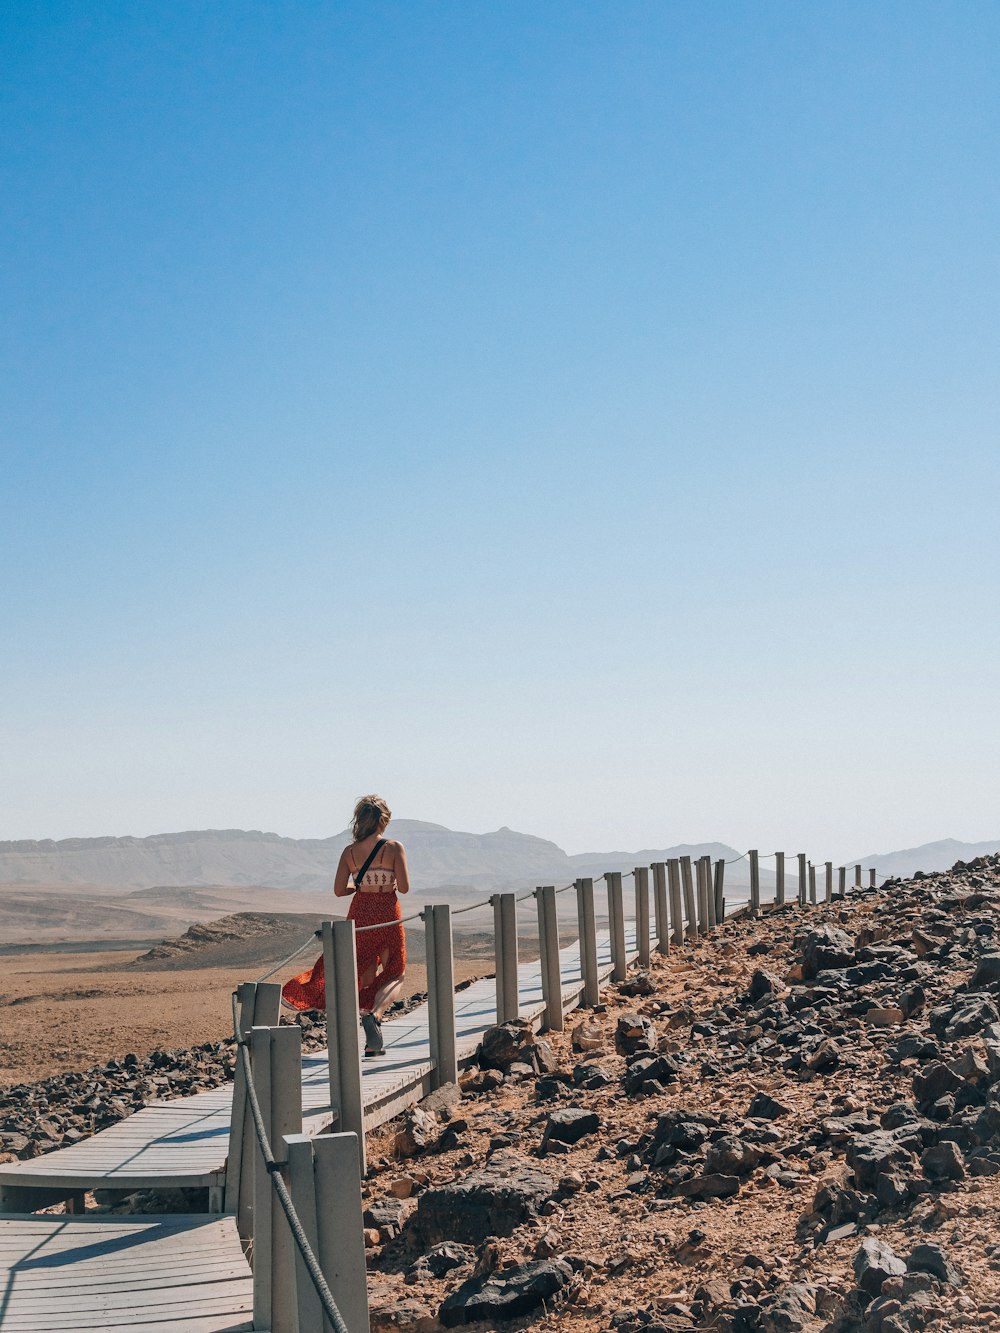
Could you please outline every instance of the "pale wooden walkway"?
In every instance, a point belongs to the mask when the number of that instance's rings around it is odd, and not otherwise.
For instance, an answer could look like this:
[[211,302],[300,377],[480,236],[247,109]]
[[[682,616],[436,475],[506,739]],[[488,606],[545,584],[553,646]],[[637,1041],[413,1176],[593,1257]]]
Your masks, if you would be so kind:
[[0,1218],[0,1327],[6,1333],[92,1333],[137,1328],[143,1333],[233,1333],[252,1329],[252,1277],[237,1234],[235,1218],[192,1214],[167,1217],[60,1217],[24,1215]]
[[[233,1087],[229,1085],[183,1099],[157,1100],[120,1123],[81,1142],[28,1161],[0,1165],[0,1211],[29,1211],[98,1187],[124,1190],[215,1187],[224,1185]],[[427,1004],[384,1024],[386,1057],[363,1061],[362,1083],[366,1130],[373,1129],[428,1094],[432,1071],[429,1044]],[[496,1021],[496,980],[486,977],[456,994],[457,1051],[460,1064],[469,1062],[485,1030]],[[326,1051],[303,1055],[303,1132],[316,1134],[336,1123],[337,1112],[330,1104]],[[544,1010],[540,965],[535,961],[519,965],[520,1016],[536,1023]],[[564,1010],[576,1006],[582,990],[578,941],[560,951]],[[609,935],[598,936],[598,964],[602,979],[612,971]],[[626,922],[627,958],[636,957],[635,923]]]

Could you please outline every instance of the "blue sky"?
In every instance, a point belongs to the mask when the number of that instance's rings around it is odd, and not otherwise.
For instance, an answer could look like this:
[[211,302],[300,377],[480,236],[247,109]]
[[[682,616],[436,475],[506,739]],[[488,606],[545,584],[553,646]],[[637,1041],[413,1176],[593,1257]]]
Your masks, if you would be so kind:
[[315,836],[341,829],[357,793],[380,790],[399,814],[482,831],[502,824],[552,837],[573,851],[711,838],[839,858],[933,839],[1000,837],[997,580],[1000,12],[994,4],[724,3],[75,4],[8,4],[0,15],[5,74],[0,89],[0,448],[3,454],[0,839],[236,826]]

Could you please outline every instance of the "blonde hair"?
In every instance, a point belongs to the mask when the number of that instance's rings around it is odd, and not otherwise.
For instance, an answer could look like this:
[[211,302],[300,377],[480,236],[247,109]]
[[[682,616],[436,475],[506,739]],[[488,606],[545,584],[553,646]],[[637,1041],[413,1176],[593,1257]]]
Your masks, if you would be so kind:
[[360,798],[355,806],[352,825],[352,835],[355,842],[359,842],[373,834],[381,834],[391,820],[391,811],[384,799],[377,795],[371,794]]

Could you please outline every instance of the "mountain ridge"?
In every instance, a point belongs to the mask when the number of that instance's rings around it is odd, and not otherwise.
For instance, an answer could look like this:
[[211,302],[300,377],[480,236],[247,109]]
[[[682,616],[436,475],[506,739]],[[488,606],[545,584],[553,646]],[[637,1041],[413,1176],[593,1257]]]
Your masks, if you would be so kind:
[[[205,829],[137,836],[0,841],[0,885],[95,885],[142,890],[169,887],[197,888],[230,885],[311,891],[328,889],[341,851],[351,838],[347,829],[326,838],[297,839],[261,830]],[[551,840],[503,827],[483,834],[469,833],[426,821],[396,819],[391,830],[408,844],[414,889],[421,890],[464,887],[479,890],[571,881],[579,876],[621,870],[685,854],[734,860],[741,854],[726,844],[715,842],[628,851],[568,853]],[[943,839],[914,848],[850,859],[889,875],[938,870],[1000,848],[1000,841],[972,843]],[[748,864],[741,860],[727,870],[728,883],[747,883]],[[763,883],[773,877],[765,859],[761,869]]]

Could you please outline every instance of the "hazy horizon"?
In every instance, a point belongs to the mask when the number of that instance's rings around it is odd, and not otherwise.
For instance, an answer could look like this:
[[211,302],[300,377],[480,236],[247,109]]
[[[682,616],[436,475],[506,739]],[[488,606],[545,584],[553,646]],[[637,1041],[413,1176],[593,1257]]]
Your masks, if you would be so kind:
[[1000,174],[1000,7],[983,3],[699,4],[432,4],[101,7],[73,1],[1,12],[0,169],[11,205],[1,218],[0,435],[6,500],[0,544],[0,837],[35,838],[247,825],[315,837],[344,826],[362,791],[459,829],[536,829],[568,850],[710,842],[810,849],[827,856],[993,836],[1000,764],[998,548],[992,510],[1000,479]]

